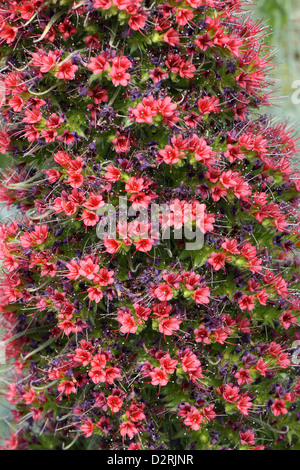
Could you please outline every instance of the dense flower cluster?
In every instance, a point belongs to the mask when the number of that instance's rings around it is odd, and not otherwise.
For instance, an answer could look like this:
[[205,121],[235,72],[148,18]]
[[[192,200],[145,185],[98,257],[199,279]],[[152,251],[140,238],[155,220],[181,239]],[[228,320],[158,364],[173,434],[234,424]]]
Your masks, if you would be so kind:
[[[10,156],[12,165],[1,172],[0,202],[17,209],[16,219],[0,226],[2,270],[0,285],[1,327],[5,329],[6,356],[14,371],[4,393],[12,406],[13,432],[5,442],[8,449],[244,449],[299,447],[300,387],[298,352],[300,303],[298,261],[300,176],[295,170],[296,141],[285,125],[275,124],[258,110],[270,104],[270,51],[260,43],[266,29],[248,17],[245,0],[174,0],[155,2],[136,0],[20,0],[0,0],[1,79],[5,93],[1,108],[0,152]],[[98,225],[107,221],[107,205],[119,216],[125,198],[131,211],[126,220],[118,220],[115,233],[99,237]],[[187,249],[187,233],[178,234],[185,224],[201,235],[202,247]],[[154,204],[164,208],[158,217],[160,226],[137,218],[138,211],[149,214]]]

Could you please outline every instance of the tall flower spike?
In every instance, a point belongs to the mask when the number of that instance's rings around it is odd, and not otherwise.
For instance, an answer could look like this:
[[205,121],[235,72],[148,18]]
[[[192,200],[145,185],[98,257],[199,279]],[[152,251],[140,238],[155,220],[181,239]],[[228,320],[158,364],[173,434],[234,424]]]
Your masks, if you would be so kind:
[[1,171],[0,202],[11,209],[12,222],[0,225],[1,276],[0,281],[0,327],[10,373],[5,378],[6,398],[13,407],[11,415],[13,434],[5,436],[5,449],[119,449],[142,450],[185,449],[299,449],[300,380],[298,376],[299,311],[299,205],[300,177],[295,167],[296,140],[284,124],[275,123],[260,111],[271,104],[270,51],[261,43],[266,27],[249,19],[246,0],[97,0],[80,2],[40,0],[0,1],[1,80],[5,94],[1,100],[0,153],[10,158],[10,165]]

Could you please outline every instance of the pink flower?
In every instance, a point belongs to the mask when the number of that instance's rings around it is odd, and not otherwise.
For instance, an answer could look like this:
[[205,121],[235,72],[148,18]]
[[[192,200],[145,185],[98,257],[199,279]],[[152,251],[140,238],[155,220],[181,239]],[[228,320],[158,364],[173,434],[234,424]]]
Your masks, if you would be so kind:
[[89,299],[98,303],[102,300],[103,296],[102,290],[95,286],[92,287],[88,288],[88,291],[87,289]]
[[182,152],[178,152],[180,151],[176,148],[174,148],[169,145],[168,145],[165,147],[166,148],[159,151],[159,155],[161,156],[163,160],[166,164],[170,164],[172,170],[172,165],[178,162],[182,157]]
[[238,409],[242,414],[246,416],[248,415],[248,411],[253,405],[250,398],[251,397],[245,396],[238,400],[237,407]]
[[185,9],[179,9],[177,12],[176,18],[176,22],[181,26],[185,26],[189,21],[193,19],[194,15],[194,13],[189,10]]
[[116,367],[110,367],[104,370],[106,378],[106,380],[107,382],[112,385],[116,379],[121,379],[120,369]]
[[25,110],[25,117],[23,118],[23,122],[30,124],[34,124],[40,122],[42,119],[42,115],[39,108],[35,107],[34,108]]
[[162,80],[166,80],[164,79],[168,78],[168,73],[164,71],[159,67],[156,67],[156,68],[149,70],[149,78],[151,78],[155,84],[159,83]]
[[125,187],[126,192],[135,193],[142,191],[144,188],[144,180],[145,179],[141,178],[130,177],[128,181],[126,182]]
[[79,278],[80,276],[80,267],[76,261],[72,259],[69,264],[68,262],[66,265],[66,266],[69,271],[69,273],[66,277],[71,280],[75,280]]
[[166,301],[171,300],[173,297],[173,292],[171,288],[166,284],[161,283],[155,290],[155,294],[158,299],[163,302]]
[[88,201],[83,204],[84,207],[90,210],[95,211],[100,207],[101,207],[105,204],[101,195],[97,194],[90,193],[90,195]]
[[211,256],[207,261],[212,266],[214,270],[218,271],[222,268],[224,271],[225,269],[225,264],[226,258],[225,254],[221,252],[217,253],[212,251]]
[[158,100],[157,103],[157,111],[163,115],[163,116],[170,117],[172,116],[177,108],[177,104],[176,103],[172,103],[172,101],[171,97],[167,96],[167,97]]
[[241,299],[238,303],[241,310],[246,310],[251,311],[254,309],[255,305],[255,296],[253,296],[243,295]]
[[130,333],[136,333],[138,327],[136,324],[135,318],[131,314],[127,313],[119,313],[117,318],[118,320],[121,324],[120,331],[128,335]]
[[101,54],[96,57],[92,57],[90,62],[88,65],[88,69],[92,70],[94,74],[99,74],[108,69],[109,67],[109,63],[105,57],[105,55],[103,54]]
[[36,395],[35,390],[31,387],[29,391],[24,393],[22,396],[25,402],[25,404],[30,404],[36,400]]
[[92,368],[88,373],[88,374],[91,379],[93,383],[98,384],[99,382],[103,382],[103,384],[106,380],[106,375],[104,371],[102,369],[98,368]]
[[196,335],[195,341],[197,342],[201,342],[205,344],[209,344],[210,340],[210,331],[206,330],[205,326],[204,325],[200,325],[199,328],[194,330],[194,334]]
[[78,69],[78,66],[73,64],[71,59],[59,65],[58,70],[56,73],[56,77],[60,79],[69,80],[73,80],[75,77],[75,73]]
[[76,348],[75,353],[76,351],[75,357],[74,355],[74,360],[80,364],[84,365],[82,366],[86,366],[90,363],[92,356],[91,352],[88,351],[81,348]]
[[33,61],[34,62],[32,62],[34,66],[39,67],[41,73],[46,73],[53,69],[56,65],[59,55],[56,51],[50,51],[46,52],[43,50],[41,50],[36,53],[32,53]]
[[124,438],[127,434],[128,435],[129,439],[131,439],[135,436],[134,435],[138,433],[138,431],[135,425],[132,423],[128,421],[127,422],[123,422],[120,427],[120,433]]
[[147,252],[151,250],[154,243],[154,240],[153,240],[149,238],[143,238],[145,239],[141,239],[136,242],[135,241],[136,251]]
[[141,11],[136,14],[133,14],[129,19],[128,23],[129,27],[135,31],[137,31],[144,28],[146,23],[147,15],[147,13],[143,11]]
[[114,255],[117,252],[121,245],[120,244],[117,240],[113,239],[107,237],[107,238],[104,239],[104,245],[106,249],[107,252]]
[[146,123],[151,124],[153,120],[153,115],[155,115],[150,107],[146,106],[143,105],[145,104],[139,103],[136,108],[135,107],[132,111],[132,115],[134,116],[134,120],[139,123]]
[[286,311],[284,311],[282,315],[281,315],[279,319],[282,324],[283,328],[287,330],[290,326],[292,324],[296,324],[298,320],[297,319],[296,317],[292,315],[292,311],[290,310]]
[[262,358],[262,356],[258,361],[256,365],[254,367],[255,370],[259,371],[262,376],[266,376],[266,373],[268,369],[269,365],[269,364],[264,362]]
[[193,294],[193,298],[196,303],[196,304],[200,304],[205,305],[203,304],[208,304],[209,302],[210,291],[208,287],[200,287],[196,289]]
[[238,382],[239,385],[243,385],[244,383],[249,384],[253,382],[253,379],[250,374],[250,370],[248,369],[246,369],[240,368],[238,372],[233,376],[236,378],[237,378]]
[[11,44],[14,40],[17,34],[18,30],[18,28],[17,27],[13,27],[7,24],[5,24],[5,25],[1,31],[0,32],[0,39],[5,40],[5,41],[7,44]]
[[111,395],[107,398],[107,403],[113,413],[117,413],[121,408],[123,403],[123,401],[119,396]]
[[154,385],[159,385],[159,390],[160,392],[160,387],[163,386],[167,385],[168,381],[167,374],[165,370],[158,368],[160,367],[155,367],[154,370],[149,373],[149,375],[151,378],[151,384]]
[[174,28],[170,28],[164,35],[163,37],[164,41],[170,45],[171,46],[175,46],[181,43],[180,42],[180,41],[178,33]]
[[233,386],[231,383],[229,384],[222,384],[221,387],[217,388],[217,392],[222,395],[223,399],[230,403],[234,403],[238,401],[240,397],[239,396],[239,391],[238,387]]
[[196,46],[198,46],[202,51],[206,51],[208,47],[209,48],[212,48],[214,45],[213,38],[212,40],[209,34],[210,33],[204,33],[203,35],[197,36],[196,40],[195,41]]
[[213,420],[216,416],[216,414],[214,410],[214,404],[209,405],[211,406],[205,407],[202,410],[203,417],[208,421],[209,421]]
[[80,265],[79,274],[87,279],[92,280],[93,280],[96,275],[100,269],[98,265],[93,262],[91,258],[88,258],[86,261],[82,260],[81,262],[80,260]]
[[173,374],[176,368],[177,362],[177,360],[172,360],[168,352],[167,354],[160,359],[160,363],[163,368],[166,372],[168,374]]
[[120,170],[112,165],[108,165],[104,177],[106,180],[112,183],[113,183],[117,182],[120,178],[121,177],[121,173]]
[[201,416],[198,409],[194,408],[193,411],[187,413],[187,415],[184,421],[184,423],[192,429],[196,431],[200,429],[201,425],[201,424],[204,420],[202,414]]
[[169,336],[173,335],[174,331],[177,331],[180,327],[180,325],[181,321],[174,317],[167,317],[162,319],[159,323],[159,330],[161,334],[162,332],[164,336]]
[[239,432],[239,434],[242,446],[243,445],[255,445],[254,433],[249,430],[248,430],[244,432]]
[[99,219],[99,216],[95,213],[91,211],[86,211],[88,210],[84,211],[81,217],[81,218],[83,221],[85,226],[94,226],[98,223]]
[[18,96],[15,96],[9,100],[9,106],[16,112],[20,112],[22,109],[25,102],[25,101],[22,97]]
[[146,417],[144,413],[143,412],[144,407],[145,409],[145,405],[142,403],[137,403],[134,401],[132,401],[130,406],[128,410],[126,410],[126,417],[130,420],[134,422],[138,422],[145,419]]
[[0,153],[3,154],[9,149],[10,145],[10,138],[8,134],[5,130],[1,130],[0,133]]
[[275,417],[280,416],[280,414],[284,416],[284,415],[288,413],[288,409],[286,408],[285,401],[282,399],[278,399],[276,397],[272,406],[271,404],[271,408]]
[[94,425],[91,420],[91,419],[88,418],[80,427],[81,430],[87,439],[90,435],[91,437],[94,431]]
[[211,113],[219,113],[219,98],[215,97],[216,96],[212,96],[210,97],[200,98],[197,103],[198,105],[199,110],[202,115],[210,114]]
[[78,332],[78,328],[72,321],[68,320],[65,320],[57,324],[58,329],[59,328],[68,336],[71,334],[69,333],[74,333]]
[[99,272],[95,276],[93,281],[101,286],[106,286],[110,285],[114,283],[114,277],[113,279],[114,273],[114,271],[109,271],[105,268],[101,268]]
[[130,81],[131,77],[129,73],[123,68],[118,68],[113,66],[111,69],[110,74],[111,79],[112,77],[112,81],[115,86],[121,85],[123,86],[127,86]]
[[93,358],[91,361],[91,366],[94,368],[101,369],[105,367],[107,362],[105,354],[103,354],[97,353]]
[[94,0],[93,6],[97,9],[103,9],[107,10],[107,9],[111,8],[111,0]]
[[70,395],[72,393],[76,393],[77,391],[75,386],[73,382],[71,381],[64,381],[59,384],[57,388],[61,393],[62,394]]

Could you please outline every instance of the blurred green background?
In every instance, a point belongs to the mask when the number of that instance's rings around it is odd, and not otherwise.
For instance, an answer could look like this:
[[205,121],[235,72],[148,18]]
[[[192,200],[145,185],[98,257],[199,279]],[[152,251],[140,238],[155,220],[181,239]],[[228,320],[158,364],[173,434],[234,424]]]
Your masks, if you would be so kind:
[[265,42],[271,49],[276,50],[275,58],[276,64],[272,74],[275,80],[275,85],[276,91],[274,95],[278,99],[273,103],[277,105],[268,109],[267,112],[278,117],[278,119],[283,119],[288,118],[293,128],[300,134],[300,0],[253,0],[254,5],[249,5],[249,9],[253,11],[254,18],[263,19],[270,27],[270,34],[265,37]]
[[[273,71],[273,75],[276,85],[276,91],[274,94],[276,106],[267,109],[266,112],[272,114],[276,119],[281,120],[287,119],[300,136],[300,0],[254,0],[248,3],[247,9],[252,18],[262,20],[270,26],[270,33],[265,36],[265,42],[272,50],[276,49],[276,65]],[[2,419],[0,422],[0,446],[2,437],[7,434],[7,424]],[[4,207],[0,211],[0,221],[7,221],[11,216]],[[0,418],[8,415],[7,403],[1,407],[1,397],[0,399]],[[0,155],[0,168],[4,168],[6,160],[5,156]],[[0,378],[0,396],[2,383]],[[0,366],[0,376],[1,378],[1,364]]]

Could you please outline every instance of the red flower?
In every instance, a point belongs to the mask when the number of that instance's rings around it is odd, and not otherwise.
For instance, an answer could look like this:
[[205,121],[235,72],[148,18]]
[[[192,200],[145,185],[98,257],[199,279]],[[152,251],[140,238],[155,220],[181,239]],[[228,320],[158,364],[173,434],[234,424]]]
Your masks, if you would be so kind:
[[93,8],[99,9],[99,8],[107,10],[107,9],[111,8],[111,0],[94,0],[93,6],[95,7]]
[[71,381],[64,381],[59,384],[57,388],[61,393],[62,394],[70,395],[72,393],[76,393],[77,391],[75,386],[73,382]]
[[225,269],[225,265],[226,259],[230,260],[230,258],[226,258],[225,254],[221,252],[217,253],[212,251],[211,256],[207,261],[212,266],[214,270],[218,271],[222,268],[224,271]]
[[158,368],[160,367],[155,367],[154,370],[149,373],[149,374],[151,378],[151,384],[154,385],[159,385],[159,390],[160,392],[160,387],[163,386],[167,385],[168,381],[167,374],[165,370]]
[[154,240],[153,240],[149,238],[145,238],[138,240],[136,243],[135,241],[136,250],[139,251],[143,252],[147,252],[151,250],[154,243]]
[[268,369],[269,365],[268,363],[264,363],[264,362],[261,356],[258,361],[254,368],[255,370],[259,371],[262,376],[266,376],[266,373]]
[[244,415],[246,416],[248,415],[248,411],[253,405],[250,398],[251,397],[245,396],[241,398],[240,398],[237,404],[237,407],[240,412]]
[[167,318],[162,318],[159,323],[159,331],[165,336],[169,336],[173,335],[174,331],[177,331],[180,327],[180,325],[181,321],[174,317],[165,317]]
[[233,376],[237,378],[238,382],[239,385],[243,385],[245,383],[249,384],[253,382],[253,379],[250,374],[250,370],[248,369],[246,369],[240,368],[239,371]]
[[199,287],[194,291],[193,296],[194,301],[198,304],[202,304],[202,305],[210,303],[209,302],[210,291],[208,287]]
[[88,288],[88,291],[87,289],[89,299],[98,303],[102,300],[103,296],[102,290],[95,286],[92,287]]
[[117,240],[113,239],[107,237],[107,238],[104,239],[104,244],[107,252],[114,255],[117,252],[121,245],[120,244]]
[[113,183],[117,182],[120,178],[121,177],[121,173],[120,170],[112,165],[108,165],[104,177],[106,180],[112,183]]
[[123,68],[118,68],[114,66],[111,68],[110,75],[111,79],[112,77],[112,81],[115,86],[121,85],[123,86],[127,86],[131,79],[130,74]]
[[244,432],[239,432],[239,434],[242,446],[243,445],[255,445],[254,433],[249,430],[248,430]]
[[219,98],[215,97],[216,96],[212,96],[210,97],[200,98],[197,103],[200,113],[204,115],[212,113],[219,113]]
[[132,111],[132,115],[134,116],[134,120],[139,123],[146,123],[151,124],[153,120],[153,116],[157,113],[154,111],[148,106],[144,106],[144,104],[140,103]]
[[189,10],[185,9],[179,9],[177,12],[176,18],[176,22],[181,26],[185,26],[189,21],[193,19],[194,15],[194,13]]
[[[85,226],[94,226],[98,223],[99,219],[99,216],[93,212],[89,211],[84,211],[81,217],[83,221]],[[77,187],[76,185],[75,187]]]
[[135,319],[132,314],[119,312],[117,318],[118,320],[121,324],[120,331],[128,335],[130,333],[136,333],[138,327],[136,323]]
[[14,41],[16,36],[18,32],[18,28],[17,27],[13,27],[7,24],[5,24],[5,25],[0,32],[0,38],[6,42],[7,44],[11,44]]
[[246,310],[251,311],[254,309],[255,305],[255,297],[253,296],[243,295],[241,299],[238,303],[241,310]]
[[204,420],[203,416],[202,416],[196,408],[195,408],[190,412],[188,412],[186,417],[184,421],[184,423],[192,429],[196,431],[200,429],[201,425],[201,424]]
[[87,279],[92,280],[94,279],[100,269],[98,265],[93,262],[91,258],[89,258],[85,261],[80,261],[80,265],[79,274]]
[[162,284],[162,282],[155,290],[155,294],[158,299],[163,302],[166,301],[171,300],[173,297],[173,292],[171,288],[166,284]]
[[294,315],[293,317],[291,310],[283,312],[279,319],[285,329],[287,329],[289,328],[291,324],[296,324],[298,320],[297,319]]
[[121,408],[123,404],[123,400],[119,397],[118,396],[110,395],[107,399],[107,403],[113,413],[117,413]]
[[56,73],[56,77],[60,79],[69,80],[73,80],[75,77],[75,73],[78,69],[78,66],[73,64],[71,60],[67,60],[69,61],[64,62],[59,65],[58,70]]
[[213,38],[212,40],[209,34],[210,33],[204,33],[203,35],[199,36],[197,36],[197,38],[195,41],[196,46],[198,46],[202,51],[206,51],[208,47],[209,48],[212,48],[214,45]]
[[86,419],[88,420],[85,420],[84,424],[81,425],[80,428],[83,432],[86,438],[92,436],[92,435],[94,431],[94,425],[90,419]]
[[127,422],[123,422],[120,427],[120,433],[124,438],[127,434],[130,439],[131,439],[135,436],[134,435],[138,433],[138,431],[135,425],[132,423],[128,421]]
[[180,42],[180,41],[178,33],[174,28],[170,28],[164,35],[163,37],[164,41],[170,45],[171,46],[175,46],[181,43]]
[[108,69],[109,67],[109,63],[105,57],[105,55],[103,54],[101,54],[96,57],[92,57],[90,63],[88,64],[88,68],[93,71],[94,74],[99,74]]

